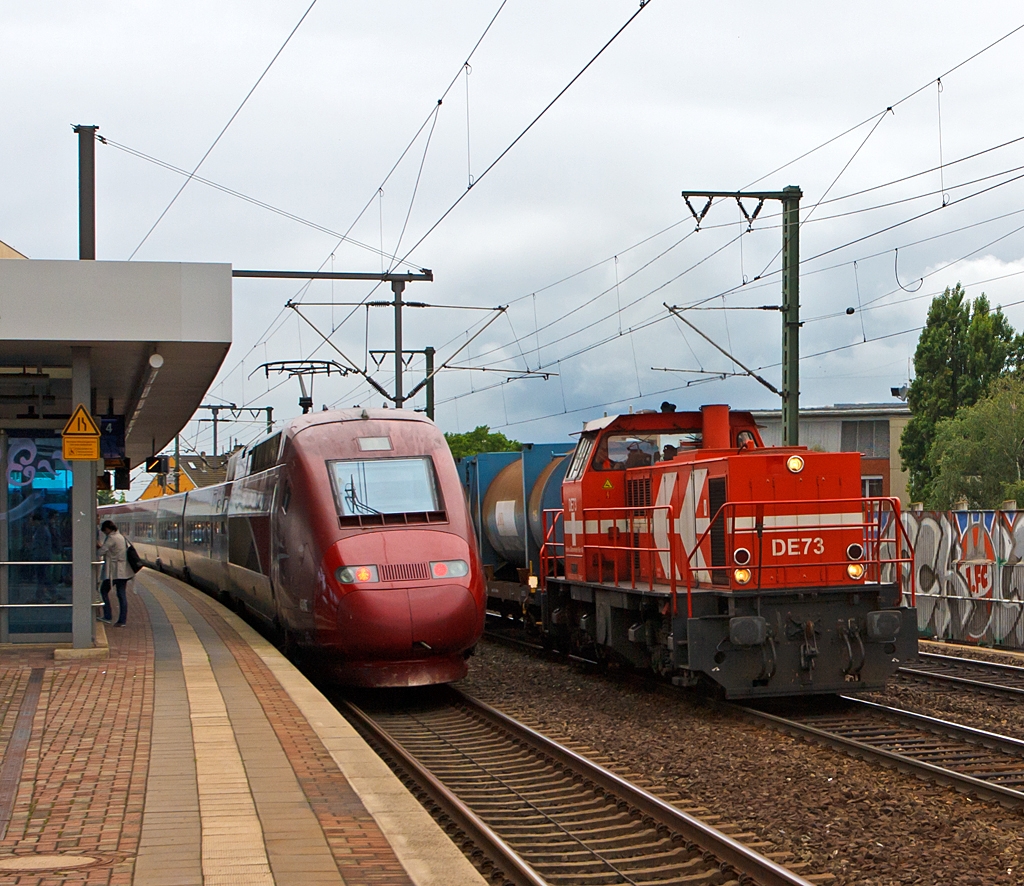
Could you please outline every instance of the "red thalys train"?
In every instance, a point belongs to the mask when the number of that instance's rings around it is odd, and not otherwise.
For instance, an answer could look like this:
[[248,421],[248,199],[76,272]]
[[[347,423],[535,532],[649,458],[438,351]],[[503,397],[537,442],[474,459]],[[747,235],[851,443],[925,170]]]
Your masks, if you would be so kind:
[[[490,605],[506,612],[515,603],[555,646],[584,657],[616,659],[669,676],[680,686],[709,682],[731,699],[874,690],[882,687],[901,662],[916,655],[917,634],[910,547],[899,520],[899,499],[861,497],[860,453],[823,453],[800,447],[765,447],[751,414],[708,405],[699,412],[638,413],[588,422],[568,462],[561,486],[561,509],[545,510],[537,588],[522,591],[507,581],[509,564],[488,561]],[[497,526],[519,534],[520,508],[512,500],[498,502]]]
[[484,629],[485,594],[476,543],[451,454],[442,434],[432,422],[409,411],[353,409],[312,414],[289,421],[284,429],[231,456],[226,483],[175,495],[103,508],[103,517],[115,520],[149,566],[175,574],[257,616],[284,638],[286,646],[305,649],[340,682],[363,686],[409,686],[456,681],[467,674],[466,660]]

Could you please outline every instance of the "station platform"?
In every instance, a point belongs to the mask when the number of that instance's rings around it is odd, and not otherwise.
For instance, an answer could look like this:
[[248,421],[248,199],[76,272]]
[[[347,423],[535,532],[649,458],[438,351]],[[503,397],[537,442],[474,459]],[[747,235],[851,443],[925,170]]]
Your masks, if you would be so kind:
[[486,881],[321,693],[266,640],[217,601],[173,579],[146,568],[130,583],[127,627],[98,626],[109,644],[106,658],[54,658],[54,646],[3,646],[0,656],[0,884],[137,884],[141,886],[218,886],[337,884],[376,886],[481,886]]

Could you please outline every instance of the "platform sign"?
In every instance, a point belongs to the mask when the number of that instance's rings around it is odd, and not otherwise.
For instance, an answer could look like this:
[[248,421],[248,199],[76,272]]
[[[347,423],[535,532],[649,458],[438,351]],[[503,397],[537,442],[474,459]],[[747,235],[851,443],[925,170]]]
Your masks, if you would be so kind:
[[121,462],[125,459],[125,425],[124,416],[118,415],[107,415],[99,417],[101,457],[107,462],[118,462],[114,464],[108,464],[107,467],[118,467],[122,466]]
[[85,460],[98,460],[100,456],[100,429],[92,417],[82,404],[79,404],[65,426],[62,432],[62,456],[66,461]]

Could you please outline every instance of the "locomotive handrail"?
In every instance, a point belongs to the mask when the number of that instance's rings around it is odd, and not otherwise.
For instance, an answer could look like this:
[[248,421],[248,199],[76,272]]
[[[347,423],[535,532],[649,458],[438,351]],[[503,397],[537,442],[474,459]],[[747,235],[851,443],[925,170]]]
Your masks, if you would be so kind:
[[[626,507],[614,506],[591,508],[585,508],[582,512],[584,519],[584,541],[582,546],[585,558],[587,550],[645,553],[648,559],[648,588],[653,591],[655,582],[654,555],[667,552],[669,559],[668,576],[672,599],[676,599],[675,557],[673,540],[674,512],[671,504]],[[586,539],[586,528],[587,516],[596,513],[599,533],[602,522],[609,522],[613,524],[609,529],[615,528],[618,533],[618,520],[613,516],[611,520],[602,520],[600,514],[624,514],[628,522],[628,544],[587,544]],[[645,520],[646,534],[654,535],[652,528],[654,513],[658,511],[665,511],[668,530],[668,546],[643,546],[632,543],[634,535],[638,534],[635,521]],[[612,560],[613,568],[613,581],[618,586],[618,558]],[[636,569],[630,569],[631,577],[630,588],[636,590]]]
[[[564,511],[560,508],[542,510],[542,525],[543,539],[540,549],[540,580],[541,590],[547,591],[547,577],[557,575],[557,562],[561,559],[564,573],[564,547]],[[556,525],[561,519],[563,526],[563,541],[559,542],[554,536]],[[552,514],[551,525],[548,525],[548,514]],[[561,547],[560,556],[554,549]]]
[[[694,568],[691,561],[707,540],[719,519],[723,520],[727,533],[733,537],[736,532],[736,509],[752,509],[757,522],[748,531],[757,531],[760,538],[763,534],[786,533],[801,528],[799,522],[780,526],[765,526],[764,516],[786,516],[798,520],[802,517],[829,515],[828,506],[857,504],[863,518],[857,526],[843,521],[813,523],[814,530],[823,532],[861,528],[865,544],[860,562],[871,568],[865,574],[875,575],[880,582],[884,566],[895,566],[895,583],[903,596],[904,567],[909,566],[911,606],[916,605],[916,587],[913,569],[913,546],[902,523],[899,499],[891,497],[853,498],[806,500],[733,501],[724,503],[714,515],[685,558],[689,574],[722,570],[749,565],[734,563],[732,546],[726,545],[726,562]],[[820,568],[846,565],[854,561],[814,559],[811,563],[799,559],[780,568],[803,568],[809,565]],[[905,542],[908,556],[881,557],[882,545],[898,545],[901,540]],[[892,514],[893,537],[884,537],[882,515],[886,509]],[[692,582],[687,581],[688,614],[692,617]],[[766,508],[776,511],[781,507],[796,509],[783,515],[763,513]],[[759,575],[764,563],[759,556],[755,567]],[[733,512],[731,519],[725,515],[727,511]]]

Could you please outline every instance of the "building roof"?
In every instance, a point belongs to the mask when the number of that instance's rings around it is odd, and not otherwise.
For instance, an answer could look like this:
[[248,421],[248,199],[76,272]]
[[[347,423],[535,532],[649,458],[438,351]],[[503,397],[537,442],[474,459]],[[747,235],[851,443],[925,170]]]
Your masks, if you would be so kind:
[[133,466],[162,449],[191,418],[220,368],[232,340],[231,266],[222,264],[28,260],[0,262],[0,428],[62,429],[73,409],[71,376],[72,348],[88,348],[93,404],[83,404],[95,414],[124,415],[127,455]]
[[200,488],[214,485],[225,482],[229,456],[225,454],[216,456],[202,454],[197,456],[180,456],[180,470],[187,476],[194,486]]
[[[801,405],[799,412],[801,418],[833,418],[862,419],[874,416],[910,416],[909,406],[904,402],[896,403],[876,403],[836,404],[832,406],[805,407]],[[758,420],[772,420],[781,419],[781,409],[773,410],[751,410],[751,414]]]
[[27,257],[8,245],[2,241],[0,241],[0,259],[26,259]]

